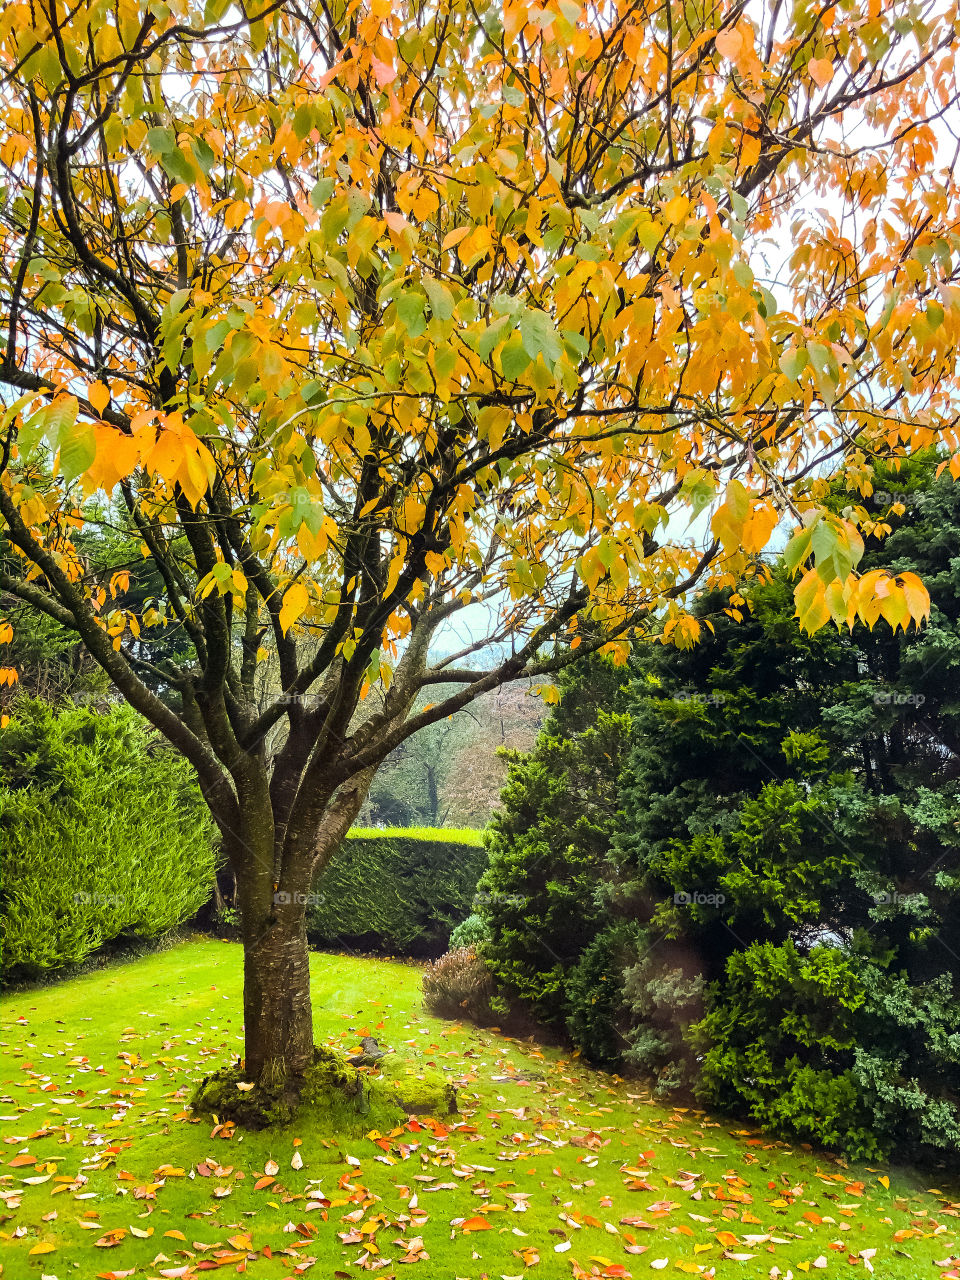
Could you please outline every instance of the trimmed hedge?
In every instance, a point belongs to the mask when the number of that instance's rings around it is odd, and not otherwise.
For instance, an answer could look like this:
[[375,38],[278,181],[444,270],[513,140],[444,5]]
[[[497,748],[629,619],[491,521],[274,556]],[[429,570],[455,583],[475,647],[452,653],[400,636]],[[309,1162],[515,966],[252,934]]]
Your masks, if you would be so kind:
[[73,705],[57,712],[43,701],[21,701],[0,740],[0,826],[2,953],[0,964],[5,979],[24,980],[79,963],[113,939],[155,939],[190,917],[209,895],[214,869],[214,827],[190,767],[158,738],[129,707],[119,706],[104,713]]
[[487,858],[481,831],[420,828],[396,829],[355,829],[313,884],[314,899],[307,909],[307,928],[310,944],[420,957],[438,956],[446,950],[452,929],[470,914],[477,883],[486,866]]

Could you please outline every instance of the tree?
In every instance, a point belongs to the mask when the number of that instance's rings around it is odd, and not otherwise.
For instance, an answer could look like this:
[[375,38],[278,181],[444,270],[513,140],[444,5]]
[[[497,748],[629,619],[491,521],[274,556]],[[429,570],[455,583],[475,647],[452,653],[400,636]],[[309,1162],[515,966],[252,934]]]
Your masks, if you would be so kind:
[[495,807],[507,774],[506,753],[531,749],[548,710],[526,682],[519,681],[493,690],[450,718],[427,727],[404,741],[384,762],[373,781],[357,821],[361,824],[485,827]]
[[[194,765],[237,878],[245,952],[246,1074],[295,1092],[313,1052],[303,895],[355,816],[378,764],[408,736],[510,680],[548,677],[580,654],[625,645],[638,627],[689,645],[700,631],[685,602],[694,582],[732,579],[765,545],[784,510],[805,522],[791,545],[801,623],[813,630],[832,615],[905,624],[927,610],[916,578],[857,575],[857,522],[822,505],[824,471],[844,468],[868,492],[871,459],[953,437],[958,321],[955,184],[937,124],[956,94],[956,26],[950,9],[898,0],[864,20],[859,9],[571,3],[431,3],[175,0],[161,6],[83,0],[69,9],[8,4],[3,13],[2,381],[18,396],[2,417],[0,518],[16,564],[2,568],[0,589],[76,632],[119,691]],[[77,531],[100,520],[130,533],[130,554],[153,561],[163,593],[133,608],[125,570],[103,574],[82,555]],[[456,657],[431,658],[431,639],[472,603],[478,623]],[[189,643],[190,659],[151,661],[136,638],[151,630]],[[365,691],[381,684],[382,711],[357,717]],[[256,678],[272,652],[281,688]],[[710,507],[710,529],[676,530]],[[790,246],[789,260],[766,261],[770,242]]]
[[[448,822],[447,806],[442,803],[442,789],[459,751],[476,739],[479,723],[472,707],[447,719],[427,726],[400,744],[385,761],[372,782],[361,815],[388,826],[443,825]],[[414,710],[422,710],[428,699],[422,697]]]

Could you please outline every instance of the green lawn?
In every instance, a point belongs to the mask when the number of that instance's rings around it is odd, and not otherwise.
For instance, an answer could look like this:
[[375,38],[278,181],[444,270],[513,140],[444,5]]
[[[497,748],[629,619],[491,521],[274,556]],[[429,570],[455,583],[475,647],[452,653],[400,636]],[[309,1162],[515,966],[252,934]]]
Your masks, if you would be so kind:
[[347,833],[349,838],[372,839],[391,839],[400,838],[483,847],[484,839],[484,830],[475,828],[427,827],[412,827],[369,828],[354,827]]
[[398,963],[323,955],[312,958],[317,1038],[351,1046],[365,1028],[417,1064],[434,1064],[460,1084],[461,1114],[431,1124],[415,1120],[388,1133],[335,1138],[304,1125],[268,1134],[218,1133],[183,1110],[193,1081],[240,1051],[240,950],[235,944],[196,940],[173,950],[4,1000],[0,1037],[2,1159],[0,1237],[4,1279],[73,1276],[194,1277],[219,1268],[256,1277],[349,1277],[377,1267],[383,1277],[420,1273],[431,1280],[480,1277],[690,1274],[762,1277],[868,1275],[896,1278],[954,1276],[960,1194],[908,1171],[846,1166],[829,1156],[792,1149],[727,1122],[655,1104],[636,1086],[596,1073],[554,1051],[427,1017],[421,1009],[418,970]]

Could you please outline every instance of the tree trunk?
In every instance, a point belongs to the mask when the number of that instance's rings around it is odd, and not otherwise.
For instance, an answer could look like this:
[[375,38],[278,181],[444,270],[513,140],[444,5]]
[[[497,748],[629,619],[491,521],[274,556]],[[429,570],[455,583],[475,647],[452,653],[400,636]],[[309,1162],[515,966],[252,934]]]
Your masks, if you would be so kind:
[[240,831],[230,840],[229,859],[235,871],[244,953],[244,1074],[246,1081],[259,1084],[271,1093],[281,1092],[295,1106],[306,1070],[314,1061],[314,1050],[306,908],[315,868],[326,865],[359,810],[373,774],[372,766],[348,782],[314,828],[304,825],[300,840],[291,842],[289,826],[285,832],[287,848],[282,857],[277,846],[281,841],[274,822],[265,774],[253,775],[252,784],[242,800]]
[[281,1089],[295,1100],[304,1072],[313,1060],[313,1032],[306,922],[307,883],[300,885],[292,875],[279,891],[275,878],[275,830],[266,792],[244,798],[241,829],[230,850],[230,861],[236,873],[237,896],[244,953],[244,1078],[273,1090]]
[[271,1088],[282,1087],[296,1095],[304,1073],[313,1060],[313,1031],[304,899],[306,894],[275,893],[268,916],[251,909],[243,909],[245,1078]]

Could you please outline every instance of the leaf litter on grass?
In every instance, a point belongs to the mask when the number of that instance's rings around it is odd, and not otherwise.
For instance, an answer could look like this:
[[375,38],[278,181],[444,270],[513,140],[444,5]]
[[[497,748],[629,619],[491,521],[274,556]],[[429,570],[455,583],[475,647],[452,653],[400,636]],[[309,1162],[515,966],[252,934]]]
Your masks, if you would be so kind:
[[874,1275],[880,1280],[960,1280],[957,1188],[933,1187],[912,1171],[849,1166],[831,1156],[795,1148],[690,1109],[661,1105],[633,1083],[595,1071],[553,1050],[422,1015],[417,969],[392,962],[314,955],[317,1037],[350,1049],[371,1026],[416,1069],[444,1070],[458,1086],[460,1111],[452,1117],[412,1117],[350,1136],[302,1125],[257,1135],[191,1115],[186,1102],[196,1080],[240,1053],[238,948],[205,940],[84,978],[8,997],[0,1040],[0,1233],[7,1278],[84,1276],[188,1280],[219,1270],[265,1277],[396,1275],[417,1267],[432,1280],[491,1280],[533,1274],[576,1280],[670,1274],[799,1280],[803,1276]]

